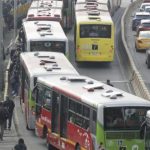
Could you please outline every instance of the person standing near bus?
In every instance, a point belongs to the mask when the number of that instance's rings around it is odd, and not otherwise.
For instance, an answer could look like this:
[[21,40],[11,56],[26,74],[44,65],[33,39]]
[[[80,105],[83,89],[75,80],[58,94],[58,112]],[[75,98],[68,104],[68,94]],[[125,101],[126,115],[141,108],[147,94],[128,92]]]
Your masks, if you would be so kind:
[[108,78],[106,82],[107,84],[108,85],[113,87],[114,86],[110,81]]
[[3,107],[3,102],[0,102],[0,140],[3,140],[4,129],[6,120],[7,120],[9,114],[8,113],[7,109],[5,109],[4,105]]
[[[6,97],[6,101],[3,102],[4,107],[7,109],[8,109],[9,114],[8,119],[8,129],[10,130],[11,129],[12,119],[14,109],[15,105],[14,101],[7,96]],[[7,128],[7,119],[6,122],[5,128]]]
[[27,148],[24,142],[24,140],[25,139],[21,138],[17,141],[19,142],[14,146],[14,150],[27,150]]

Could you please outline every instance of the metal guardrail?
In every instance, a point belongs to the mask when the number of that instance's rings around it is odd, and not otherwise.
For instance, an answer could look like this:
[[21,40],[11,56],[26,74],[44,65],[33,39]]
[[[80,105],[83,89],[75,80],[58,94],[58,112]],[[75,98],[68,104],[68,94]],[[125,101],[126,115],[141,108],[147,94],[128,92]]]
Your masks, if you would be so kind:
[[130,52],[129,47],[128,49],[127,43],[125,37],[126,30],[125,25],[129,23],[126,22],[128,17],[130,13],[130,9],[131,11],[137,3],[141,3],[141,0],[137,0],[130,4],[128,8],[127,7],[122,18],[121,23],[121,36],[122,40],[125,50],[126,54],[127,52],[127,58],[129,62],[130,68],[129,68],[132,73],[132,77],[131,84],[136,95],[146,99],[150,100],[150,94],[142,78],[135,65],[131,55]]

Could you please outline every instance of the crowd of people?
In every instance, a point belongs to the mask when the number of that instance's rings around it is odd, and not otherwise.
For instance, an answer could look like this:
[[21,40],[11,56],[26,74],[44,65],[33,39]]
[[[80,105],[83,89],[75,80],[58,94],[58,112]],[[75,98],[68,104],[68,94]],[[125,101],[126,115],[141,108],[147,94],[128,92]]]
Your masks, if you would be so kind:
[[20,44],[15,43],[13,46],[13,47],[10,48],[10,58],[11,62],[10,64],[8,77],[10,85],[10,88],[12,96],[16,96],[18,95],[19,85],[20,82],[19,81],[20,63],[20,61],[19,56],[21,51],[21,47]]
[[13,0],[9,1],[9,0],[5,1],[3,1],[3,7],[2,5],[3,11],[3,15],[4,21],[6,25],[8,28],[8,30],[11,30],[13,27],[13,18],[12,9],[14,6],[13,7],[14,3],[13,5]]
[[[8,79],[10,84],[10,89],[11,93],[7,93],[11,96],[6,96],[6,100],[5,101],[1,101],[0,99],[0,140],[3,141],[4,131],[7,130],[11,130],[12,124],[13,113],[15,106],[15,104],[14,99],[9,98],[12,96],[13,98],[18,95],[19,83],[19,72],[20,68],[19,57],[20,53],[22,50],[22,48],[20,44],[21,43],[20,39],[17,41],[19,42],[14,42],[8,49],[10,56],[11,63],[9,69]],[[8,1],[3,1],[3,16],[6,27],[10,30],[13,28],[13,20],[12,9],[14,4],[12,3],[15,1],[11,0],[6,0]],[[18,142],[14,147],[13,149],[16,150],[27,150],[27,148],[22,138],[21,137],[18,141]]]

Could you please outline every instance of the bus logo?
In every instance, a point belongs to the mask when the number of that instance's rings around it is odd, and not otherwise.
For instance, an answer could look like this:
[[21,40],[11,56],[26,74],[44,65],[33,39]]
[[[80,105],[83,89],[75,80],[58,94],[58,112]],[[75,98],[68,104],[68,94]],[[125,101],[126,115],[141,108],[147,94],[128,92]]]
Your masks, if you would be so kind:
[[92,44],[92,50],[98,50],[98,45],[94,44]]

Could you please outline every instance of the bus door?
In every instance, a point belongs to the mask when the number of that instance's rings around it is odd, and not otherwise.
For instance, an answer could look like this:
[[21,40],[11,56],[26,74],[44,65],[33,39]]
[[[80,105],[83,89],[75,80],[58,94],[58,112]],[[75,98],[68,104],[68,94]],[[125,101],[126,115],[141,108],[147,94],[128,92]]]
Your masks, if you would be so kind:
[[43,91],[41,87],[39,86],[37,86],[33,89],[32,98],[35,102],[36,103],[35,106],[35,116],[37,120],[40,116],[41,114],[42,105],[42,101]]
[[60,103],[60,98],[59,94],[54,91],[52,93],[52,121],[51,119],[52,123],[51,121],[52,127],[52,133],[60,134],[59,133],[59,111],[60,113],[59,109],[60,111],[59,107]]
[[60,137],[62,137],[66,138],[67,136],[67,120],[68,116],[67,118],[68,110],[68,101],[67,97],[66,97],[62,95],[61,94],[61,98],[60,113]]

